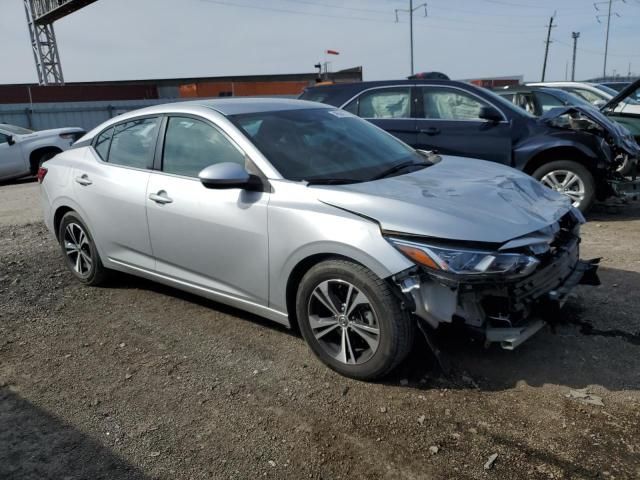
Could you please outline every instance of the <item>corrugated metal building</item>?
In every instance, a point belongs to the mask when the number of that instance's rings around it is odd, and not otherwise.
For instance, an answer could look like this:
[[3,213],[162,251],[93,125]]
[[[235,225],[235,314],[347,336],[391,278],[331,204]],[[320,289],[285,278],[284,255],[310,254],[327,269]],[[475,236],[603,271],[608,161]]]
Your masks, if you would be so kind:
[[[0,85],[0,123],[9,123],[37,130],[70,126],[76,126],[89,129],[116,115],[145,106],[171,101],[188,100],[197,97],[262,96],[297,96],[304,88],[317,82],[317,73],[189,78],[101,82],[68,83],[62,86],[40,86],[33,84]],[[362,82],[362,67],[356,68],[330,73],[330,80],[336,82]]]

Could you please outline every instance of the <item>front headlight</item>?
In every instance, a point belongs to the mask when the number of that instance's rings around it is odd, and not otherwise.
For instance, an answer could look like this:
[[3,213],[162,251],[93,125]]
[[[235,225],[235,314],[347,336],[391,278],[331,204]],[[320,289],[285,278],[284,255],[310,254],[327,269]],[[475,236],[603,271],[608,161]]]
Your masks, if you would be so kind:
[[539,265],[539,260],[527,254],[495,252],[439,247],[388,237],[386,239],[397,249],[414,262],[429,269],[459,275],[486,275],[525,276],[531,273]]

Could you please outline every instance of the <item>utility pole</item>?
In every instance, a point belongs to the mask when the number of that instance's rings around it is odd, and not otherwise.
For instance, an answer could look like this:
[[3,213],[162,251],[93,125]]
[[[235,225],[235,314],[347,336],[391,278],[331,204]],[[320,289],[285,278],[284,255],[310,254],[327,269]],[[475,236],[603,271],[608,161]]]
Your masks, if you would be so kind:
[[545,79],[547,62],[548,58],[549,46],[551,42],[550,38],[551,32],[554,27],[553,23],[556,12],[554,12],[554,15],[550,17],[550,20],[548,25],[548,29],[545,50],[544,60],[543,65],[542,76],[541,80],[543,83]]
[[608,8],[607,14],[596,15],[596,18],[599,23],[601,23],[600,18],[606,16],[607,18],[606,28],[605,47],[603,67],[603,78],[607,79],[606,78],[607,59],[608,55],[608,50],[610,27],[610,23],[612,14],[619,18],[621,16],[616,12],[612,12],[612,6],[613,2],[618,0],[607,0],[594,3],[594,7],[596,11],[600,11],[598,5],[607,4]]
[[580,32],[572,32],[573,44],[573,51],[572,66],[571,81],[575,81],[575,73],[576,61],[577,43],[578,39],[580,36]]
[[410,55],[411,75],[415,74],[414,73],[414,52],[413,29],[413,14],[415,11],[424,7],[424,17],[427,17],[427,4],[425,3],[419,5],[415,7],[413,5],[413,0],[409,0],[409,9],[395,9],[396,23],[399,21],[398,13],[400,12],[409,13],[410,25]]
[[603,75],[606,81],[606,74],[607,58],[608,52],[609,34],[610,28],[611,12],[613,0],[609,0],[608,7],[607,23],[606,32],[605,50],[604,57],[603,71]]

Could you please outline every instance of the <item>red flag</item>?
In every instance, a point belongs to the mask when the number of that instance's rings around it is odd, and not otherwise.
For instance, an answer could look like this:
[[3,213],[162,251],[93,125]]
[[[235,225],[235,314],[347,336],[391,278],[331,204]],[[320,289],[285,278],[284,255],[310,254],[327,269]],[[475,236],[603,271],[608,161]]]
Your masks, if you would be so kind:
[[330,50],[330,49],[326,51],[327,54],[332,55],[339,55],[339,52],[335,50]]

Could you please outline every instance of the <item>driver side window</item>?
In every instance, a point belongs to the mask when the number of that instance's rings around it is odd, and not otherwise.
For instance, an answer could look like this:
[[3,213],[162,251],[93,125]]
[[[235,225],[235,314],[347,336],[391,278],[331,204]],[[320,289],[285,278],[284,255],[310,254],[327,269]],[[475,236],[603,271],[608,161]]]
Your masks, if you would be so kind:
[[490,106],[478,98],[461,90],[443,87],[423,87],[422,90],[424,110],[424,118],[428,119],[451,120],[476,121],[482,121],[480,114],[481,108]]
[[171,117],[169,119],[165,135],[162,170],[167,173],[191,177],[197,177],[200,171],[213,164],[230,162],[245,166],[245,155],[224,135],[217,129],[206,122],[188,117]]

